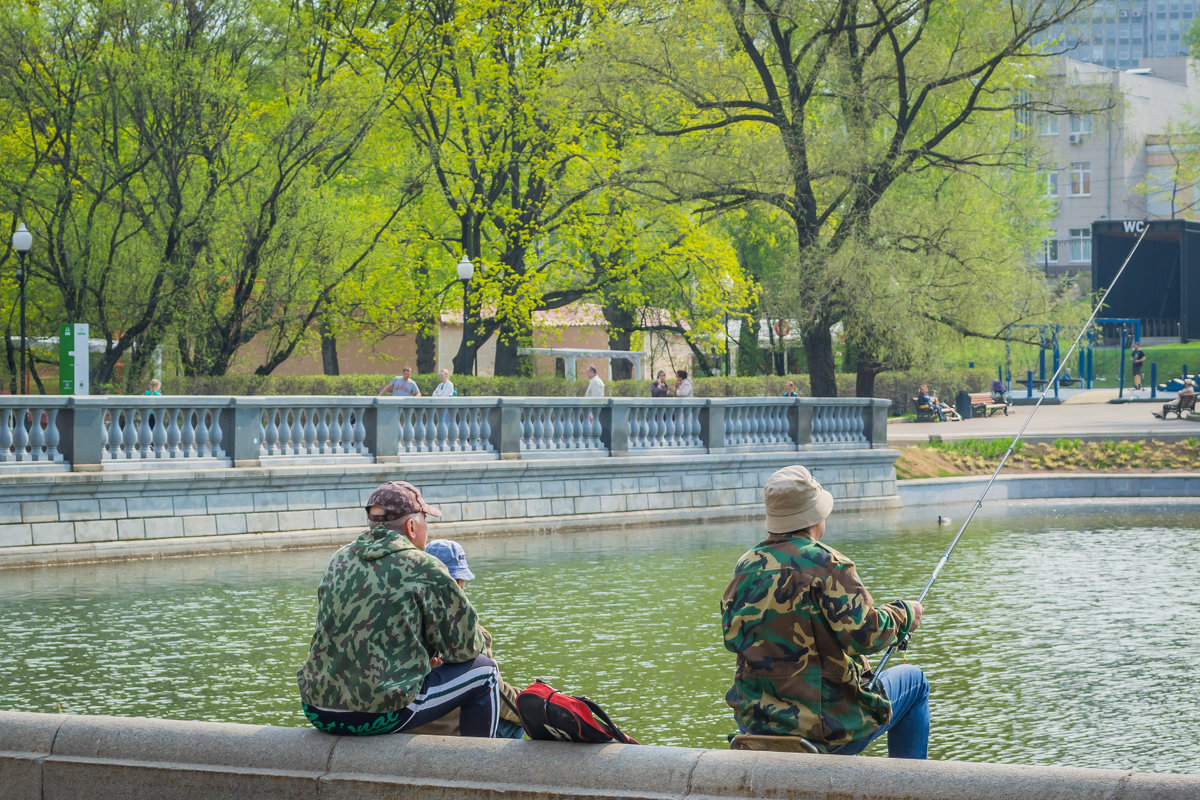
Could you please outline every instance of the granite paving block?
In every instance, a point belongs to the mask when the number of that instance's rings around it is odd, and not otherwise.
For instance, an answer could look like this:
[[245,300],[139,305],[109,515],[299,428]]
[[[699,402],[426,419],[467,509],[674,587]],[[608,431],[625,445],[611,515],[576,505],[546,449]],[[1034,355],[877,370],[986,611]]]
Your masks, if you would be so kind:
[[602,504],[602,510],[605,512],[624,512],[628,509],[627,500],[630,495],[620,494],[614,494],[600,499]]
[[648,509],[648,504],[647,495],[643,493],[632,493],[623,496],[626,504],[626,510],[631,511],[639,511]]
[[0,502],[0,524],[15,524],[23,522],[21,504],[17,502]]
[[563,482],[562,497],[577,497],[580,493],[580,486],[578,480],[564,480]]
[[579,481],[579,494],[582,496],[606,496],[612,493],[613,489],[611,480],[598,478],[593,478]]
[[658,492],[642,495],[646,498],[648,510],[671,509],[675,508],[676,504],[676,495],[673,493],[656,493]]
[[461,521],[477,521],[485,519],[485,504],[482,502],[473,502],[471,503],[463,503],[460,507]]
[[74,543],[74,522],[41,522],[31,524],[32,544],[37,545],[45,545]]
[[541,487],[540,496],[544,498],[559,497],[566,496],[564,481],[560,480],[549,480],[540,482]]
[[575,515],[575,498],[571,497],[560,497],[558,498],[551,498],[551,513],[556,516],[561,515]]
[[339,527],[337,510],[333,509],[320,509],[313,511],[313,524],[315,529],[326,529]]
[[279,530],[287,531],[310,530],[316,527],[313,510],[305,511],[282,511],[278,513],[278,518]]
[[496,484],[492,483],[481,483],[467,486],[467,501],[476,502],[494,500],[498,499],[498,489]]
[[116,520],[94,520],[90,521],[75,521],[75,541],[81,543],[114,541],[118,539],[118,529]]
[[123,540],[138,540],[146,538],[145,523],[144,519],[140,518],[134,519],[123,519],[117,520],[117,525],[118,539]]
[[324,507],[324,499],[319,492],[312,492],[290,491],[285,493],[287,509],[291,511],[298,511],[311,510]]
[[518,483],[518,491],[521,498],[527,500],[540,498],[543,496],[542,491],[542,482],[538,481],[522,481]]
[[[245,492],[230,493],[220,492],[209,495],[207,506],[208,513],[217,514],[224,514],[245,513],[254,511],[254,497],[251,493]],[[319,496],[323,493],[318,491],[315,495]]]
[[172,497],[173,514],[180,517],[187,516],[204,515],[209,513],[208,502],[208,495],[200,493],[187,492]]
[[538,498],[536,499],[530,499],[525,501],[526,510],[525,515],[529,517],[540,517],[552,515],[552,501],[548,498]]
[[19,523],[15,524],[0,524],[0,547],[12,547],[30,545],[33,543],[31,524],[25,523]]
[[84,520],[91,520],[100,517],[100,506],[98,500],[59,500],[58,505],[58,518],[63,521]]
[[505,482],[500,482],[496,484],[497,492],[497,497],[502,500],[520,499],[521,495],[520,490],[520,486],[519,482],[507,481]]
[[576,514],[594,514],[602,512],[606,509],[606,502],[610,498],[606,495],[601,496],[595,495],[585,495],[575,499],[574,505]]
[[364,510],[360,508],[346,509],[340,507],[337,511],[338,527],[366,526],[367,521]]
[[358,507],[360,508],[364,506],[367,498],[369,497],[370,491],[363,492],[352,490],[324,490],[324,506],[328,508]]
[[251,533],[266,532],[272,532],[280,530],[278,520],[278,514],[273,512],[254,512],[245,515],[246,520],[247,532]]
[[245,514],[222,514],[214,516],[217,535],[241,534],[249,532],[247,526]]
[[752,504],[761,502],[761,490],[754,488],[744,488],[734,490],[733,495],[733,503],[737,505]]
[[682,476],[682,488],[685,490],[707,490],[712,487],[712,476],[704,473],[689,473]]
[[183,525],[181,519],[174,517],[149,517],[144,520],[147,539],[179,537],[183,535]]
[[253,494],[254,510],[257,512],[262,512],[283,511],[287,510],[286,493],[280,492],[261,492]]
[[203,516],[182,517],[183,527],[183,535],[188,537],[199,536],[211,536],[217,533],[216,519],[212,516],[205,515]]
[[58,503],[53,501],[27,501],[20,504],[22,522],[30,523],[55,522],[59,521],[58,510]]
[[523,500],[508,500],[503,502],[505,507],[504,514],[505,518],[519,518],[527,516],[527,501]]
[[439,510],[441,510],[443,515],[440,519],[447,522],[454,521],[459,521],[463,519],[462,514],[462,503],[451,502],[438,505]]
[[476,503],[475,505],[483,505],[483,519],[503,519],[506,515],[506,501],[497,500],[487,502],[482,504]]
[[677,473],[667,473],[660,476],[659,481],[659,489],[662,491],[675,491],[683,489],[682,476]]
[[100,500],[100,516],[104,519],[122,519],[128,517],[126,502],[125,498],[106,498]]
[[126,498],[127,513],[129,517],[148,517],[170,515],[175,512],[171,496],[147,496],[135,497],[131,496]]
[[636,478],[629,476],[624,477],[616,477],[612,478],[612,488],[611,490],[613,494],[628,494],[638,491],[638,483]]
[[638,477],[638,492],[657,492],[660,488],[659,478],[656,476],[651,477]]

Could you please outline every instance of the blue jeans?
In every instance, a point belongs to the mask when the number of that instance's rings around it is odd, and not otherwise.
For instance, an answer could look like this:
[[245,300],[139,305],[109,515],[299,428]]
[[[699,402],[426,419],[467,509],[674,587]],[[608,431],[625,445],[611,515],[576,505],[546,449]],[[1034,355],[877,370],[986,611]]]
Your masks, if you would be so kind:
[[901,665],[884,671],[879,678],[892,704],[892,714],[889,722],[864,739],[858,740],[830,751],[835,754],[852,755],[862,752],[870,743],[883,734],[887,732],[889,757],[894,758],[924,759],[928,758],[928,743],[930,723],[928,682],[920,668],[909,665]]

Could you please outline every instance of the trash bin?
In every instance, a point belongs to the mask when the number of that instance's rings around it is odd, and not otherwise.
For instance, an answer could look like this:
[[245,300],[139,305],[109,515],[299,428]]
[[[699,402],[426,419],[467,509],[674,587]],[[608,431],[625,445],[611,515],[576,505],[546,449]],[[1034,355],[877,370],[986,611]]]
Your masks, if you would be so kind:
[[956,396],[956,411],[961,418],[965,420],[972,418],[972,405],[970,396],[968,392],[964,390],[960,390]]

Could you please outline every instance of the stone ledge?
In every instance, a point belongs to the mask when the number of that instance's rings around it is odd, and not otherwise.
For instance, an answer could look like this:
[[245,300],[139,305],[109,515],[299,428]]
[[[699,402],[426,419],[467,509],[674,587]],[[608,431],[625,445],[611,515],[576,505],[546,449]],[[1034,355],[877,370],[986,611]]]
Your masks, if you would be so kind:
[[920,798],[924,800],[998,800],[1112,798],[1123,800],[1191,800],[1200,795],[1200,776],[1141,773],[1113,770],[883,759],[629,745],[581,745],[562,743],[398,735],[363,738],[327,736],[311,729],[145,719],[34,714],[0,711],[0,780],[7,800],[70,800],[99,797],[229,800],[285,798],[447,800],[598,797],[637,800],[676,798],[758,798],[889,800]]

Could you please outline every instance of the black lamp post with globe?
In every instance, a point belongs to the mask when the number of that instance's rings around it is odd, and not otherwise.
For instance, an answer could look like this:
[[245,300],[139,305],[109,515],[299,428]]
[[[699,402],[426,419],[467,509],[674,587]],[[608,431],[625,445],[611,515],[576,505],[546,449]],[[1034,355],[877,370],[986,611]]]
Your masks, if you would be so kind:
[[17,275],[19,284],[20,310],[20,378],[18,390],[20,394],[27,394],[26,347],[26,302],[25,289],[27,272],[25,266],[25,258],[32,246],[32,235],[22,221],[12,236],[12,247],[17,252],[19,262]]

